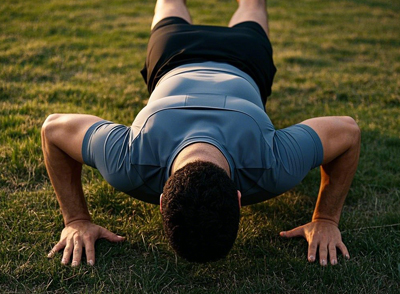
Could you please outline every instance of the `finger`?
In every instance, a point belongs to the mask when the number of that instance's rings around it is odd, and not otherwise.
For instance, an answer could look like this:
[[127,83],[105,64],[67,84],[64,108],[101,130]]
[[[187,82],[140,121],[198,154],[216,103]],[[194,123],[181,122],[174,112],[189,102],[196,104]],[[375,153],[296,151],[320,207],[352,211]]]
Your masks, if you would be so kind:
[[61,263],[65,265],[68,264],[73,250],[73,239],[67,239],[66,241],[66,245],[64,249],[63,256],[61,262]]
[[337,244],[337,246],[342,253],[343,255],[346,259],[350,259],[350,256],[347,248],[343,242],[341,242]]
[[283,237],[289,238],[296,237],[305,237],[303,228],[302,226],[293,229],[289,231],[284,231],[280,232],[280,236]]
[[92,266],[94,265],[95,261],[95,252],[94,241],[91,237],[87,236],[85,237],[84,235],[83,241],[84,243],[87,260],[87,263]]
[[81,260],[82,252],[82,246],[83,246],[81,237],[77,234],[75,234],[73,240],[74,238],[73,244],[74,242],[74,246],[72,260],[71,266],[74,267],[79,265]]
[[320,243],[319,248],[319,254],[320,262],[321,266],[326,266],[327,264],[328,246],[326,243]]
[[318,246],[318,243],[314,242],[310,242],[312,243],[309,243],[308,252],[308,261],[310,262],[314,262],[316,259],[316,254]]
[[52,250],[48,253],[47,257],[49,258],[53,258],[55,254],[56,253],[61,250],[65,247],[65,242],[66,244],[65,240],[63,240],[59,242],[51,249]]
[[113,233],[104,228],[101,228],[100,237],[106,239],[111,242],[121,242],[125,240],[125,237],[120,236]]
[[330,243],[329,246],[329,256],[330,262],[332,265],[336,265],[337,263],[337,252],[335,244]]

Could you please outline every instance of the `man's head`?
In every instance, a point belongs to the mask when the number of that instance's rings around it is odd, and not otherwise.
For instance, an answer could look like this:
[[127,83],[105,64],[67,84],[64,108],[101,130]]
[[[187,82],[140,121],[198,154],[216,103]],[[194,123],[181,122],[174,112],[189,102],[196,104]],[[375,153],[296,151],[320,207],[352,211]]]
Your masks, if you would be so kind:
[[161,208],[165,232],[173,249],[182,257],[189,261],[202,262],[214,261],[226,256],[232,247],[237,235],[240,215],[240,194],[224,170],[213,163],[200,161],[196,161],[188,164],[174,173],[165,184],[161,201]]

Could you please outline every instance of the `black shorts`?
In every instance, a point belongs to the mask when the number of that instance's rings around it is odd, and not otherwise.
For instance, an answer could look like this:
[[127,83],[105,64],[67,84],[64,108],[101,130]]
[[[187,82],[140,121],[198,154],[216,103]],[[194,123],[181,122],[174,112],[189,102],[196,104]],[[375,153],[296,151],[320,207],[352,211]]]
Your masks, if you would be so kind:
[[271,93],[271,88],[276,70],[272,56],[272,47],[266,33],[258,23],[250,21],[240,23],[232,27],[193,25],[178,17],[169,17],[160,21],[152,30],[148,45],[145,65],[141,72],[151,94],[160,78],[169,71],[184,64],[211,61],[228,63],[250,75],[258,85],[264,104]]

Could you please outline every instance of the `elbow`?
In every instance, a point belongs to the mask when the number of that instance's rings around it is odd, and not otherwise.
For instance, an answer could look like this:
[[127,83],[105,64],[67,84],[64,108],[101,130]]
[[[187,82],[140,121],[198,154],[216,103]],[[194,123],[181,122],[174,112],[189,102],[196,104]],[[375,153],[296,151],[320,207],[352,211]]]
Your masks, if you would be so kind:
[[361,143],[361,130],[359,126],[355,120],[351,117],[348,116],[344,117],[343,118],[348,126],[348,132],[351,140],[353,145],[359,146]]
[[42,126],[41,131],[42,143],[51,141],[54,136],[56,131],[57,131],[62,114],[52,114],[47,117]]

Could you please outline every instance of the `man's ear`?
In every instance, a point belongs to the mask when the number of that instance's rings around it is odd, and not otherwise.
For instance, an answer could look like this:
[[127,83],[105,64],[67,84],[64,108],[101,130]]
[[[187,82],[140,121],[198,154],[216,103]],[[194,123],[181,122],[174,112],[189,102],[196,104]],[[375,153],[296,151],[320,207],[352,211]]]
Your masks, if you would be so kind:
[[240,209],[241,207],[241,193],[238,189],[237,192],[238,199],[239,207]]
[[163,195],[161,192],[160,199],[160,211],[162,214],[162,199]]

